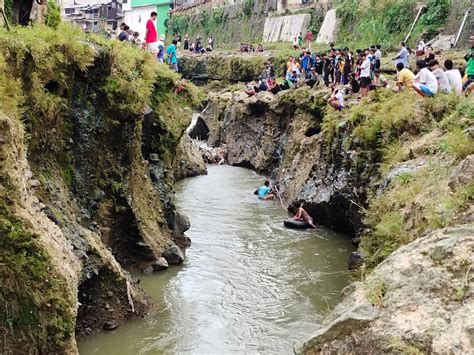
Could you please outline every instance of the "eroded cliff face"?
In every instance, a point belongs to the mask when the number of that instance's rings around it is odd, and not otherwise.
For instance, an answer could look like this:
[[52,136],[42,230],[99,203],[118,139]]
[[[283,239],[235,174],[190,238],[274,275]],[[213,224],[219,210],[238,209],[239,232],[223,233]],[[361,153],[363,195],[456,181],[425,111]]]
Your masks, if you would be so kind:
[[301,202],[316,221],[332,228],[349,232],[360,249],[350,257],[349,266],[359,280],[344,291],[345,299],[325,320],[311,339],[296,350],[301,353],[350,353],[375,354],[389,352],[451,352],[468,353],[473,351],[471,318],[473,313],[472,224],[474,220],[474,144],[472,129],[474,102],[471,97],[441,96],[427,100],[421,100],[410,93],[398,94],[383,90],[371,93],[367,99],[348,105],[343,112],[335,111],[324,102],[325,92],[305,87],[272,95],[266,92],[250,97],[240,91],[219,93],[211,96],[208,107],[202,112],[191,136],[207,137],[208,144],[215,146],[226,144],[229,164],[254,169],[270,176],[291,209]]
[[371,166],[362,168],[356,165],[356,155],[343,144],[344,128],[339,134],[339,139],[335,139],[328,145],[321,132],[321,126],[325,113],[324,92],[312,90],[308,87],[284,92],[275,96],[270,93],[263,92],[251,97],[241,92],[226,93],[212,97],[208,106],[202,113],[192,134],[198,136],[207,135],[209,145],[215,146],[226,144],[228,151],[228,164],[246,167],[271,176],[290,206],[294,206],[301,201],[305,201],[308,209],[316,220],[337,230],[353,233],[359,232],[361,225],[360,208],[354,208],[354,204],[363,204],[365,200],[365,191],[359,188],[369,183],[371,172]]
[[0,138],[1,166],[0,192],[1,272],[0,310],[1,348],[4,353],[76,353],[75,338],[104,329],[112,329],[126,319],[143,316],[153,305],[127,271],[145,269],[159,259],[167,248],[188,245],[189,241],[184,235],[189,223],[175,208],[171,195],[176,150],[191,119],[191,107],[200,102],[199,94],[192,85],[186,85],[180,95],[173,93],[179,77],[145,53],[123,44],[87,38],[76,30],[65,27],[56,32],[50,29],[16,29],[10,33],[0,33],[0,94],[3,104],[0,108]]
[[465,225],[435,231],[399,249],[378,265],[366,279],[352,284],[342,291],[344,299],[325,320],[310,340],[299,346],[296,353],[309,354],[355,353],[362,354],[401,353],[450,353],[469,354],[474,350],[474,305],[472,301],[474,290],[474,280],[472,269],[474,238],[474,229],[470,226]]

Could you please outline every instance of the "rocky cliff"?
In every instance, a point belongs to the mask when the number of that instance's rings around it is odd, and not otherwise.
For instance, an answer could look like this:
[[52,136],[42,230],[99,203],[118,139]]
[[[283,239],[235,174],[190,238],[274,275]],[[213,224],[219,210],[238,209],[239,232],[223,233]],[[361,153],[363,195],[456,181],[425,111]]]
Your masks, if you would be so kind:
[[0,294],[1,353],[76,353],[75,337],[90,334],[101,329],[113,329],[123,320],[144,315],[153,304],[126,270],[144,270],[164,255],[170,263],[182,260],[182,254],[175,244],[183,247],[189,242],[183,233],[189,226],[187,219],[176,211],[170,194],[175,170],[179,178],[187,175],[186,167],[178,164],[175,154],[183,133],[191,119],[191,107],[200,102],[198,90],[190,84],[184,84],[184,90],[176,94],[179,77],[144,53],[124,44],[87,36],[66,26],[57,31],[41,27],[16,29],[9,33],[0,32],[0,164],[0,276],[2,287]]
[[[425,352],[442,352],[443,347],[472,351],[470,327],[466,313],[472,313],[472,277],[470,247],[472,243],[472,229],[457,226],[474,221],[473,189],[474,149],[472,133],[474,102],[471,97],[441,96],[428,100],[421,100],[410,93],[395,94],[388,90],[375,92],[359,103],[351,102],[342,113],[325,105],[326,91],[303,87],[274,94],[265,92],[249,97],[241,91],[211,93],[209,103],[198,119],[192,135],[206,138],[210,146],[226,145],[228,164],[250,168],[270,176],[291,209],[301,202],[317,222],[351,235],[360,250],[350,258],[350,267],[358,270],[355,276],[365,281],[351,286],[351,296],[331,314],[312,341],[299,348],[301,352],[318,353],[349,352],[374,353],[415,349]],[[453,321],[453,336],[442,333]],[[371,291],[374,295],[362,296]]]
[[301,345],[297,352],[307,354],[322,354],[345,353],[370,354],[392,353],[415,354],[432,353],[436,354],[451,353],[468,354],[474,351],[474,304],[472,300],[474,288],[474,279],[472,270],[474,239],[474,229],[470,226],[459,226],[435,231],[397,250],[384,261],[363,281],[353,283],[342,291],[344,299],[327,318],[309,341]]

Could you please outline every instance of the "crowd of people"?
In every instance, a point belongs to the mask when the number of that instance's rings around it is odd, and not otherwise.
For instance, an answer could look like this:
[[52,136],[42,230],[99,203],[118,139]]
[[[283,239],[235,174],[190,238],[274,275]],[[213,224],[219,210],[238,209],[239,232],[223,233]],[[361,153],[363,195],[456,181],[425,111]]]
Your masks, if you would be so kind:
[[[398,92],[412,90],[421,96],[432,97],[440,93],[447,94],[454,92],[459,94],[474,90],[474,47],[466,55],[467,68],[465,72],[455,67],[451,59],[444,60],[442,67],[437,59],[432,47],[425,45],[421,40],[415,53],[408,48],[404,42],[400,42],[400,48],[395,58],[389,59],[384,64],[390,69],[394,64],[397,74],[393,85],[382,73],[383,56],[380,45],[373,45],[364,49],[358,49],[354,52],[348,48],[336,48],[332,42],[327,52],[319,53],[312,52],[306,47],[300,47],[303,39],[301,35],[295,38],[294,48],[302,50],[298,56],[289,56],[286,66],[283,83],[278,84],[276,80],[276,70],[270,59],[265,63],[265,67],[256,85],[247,85],[245,92],[250,96],[261,91],[269,91],[275,94],[280,91],[307,85],[311,87],[323,85],[331,89],[331,95],[327,103],[339,111],[345,107],[345,97],[350,94],[356,94],[356,98],[362,98],[367,96],[370,90],[388,89]],[[410,63],[413,55],[417,61],[413,72]],[[304,36],[311,39],[306,43],[311,44],[312,36]],[[474,45],[474,37],[470,39]]]
[[[124,42],[129,42],[141,49],[150,51],[156,57],[159,62],[168,64],[173,71],[178,71],[178,59],[177,55],[178,43],[179,43],[176,37],[169,46],[165,47],[165,34],[161,34],[159,37],[155,26],[157,15],[156,11],[152,11],[146,24],[144,40],[140,40],[140,33],[131,29],[126,23],[120,24],[117,39]],[[114,34],[110,32],[108,37],[113,38]]]

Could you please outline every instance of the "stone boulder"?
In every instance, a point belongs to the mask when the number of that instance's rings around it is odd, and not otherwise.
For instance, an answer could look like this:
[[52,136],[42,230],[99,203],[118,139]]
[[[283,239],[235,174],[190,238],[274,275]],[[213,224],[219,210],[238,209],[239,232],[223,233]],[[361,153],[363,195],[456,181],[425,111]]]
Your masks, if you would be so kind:
[[472,183],[474,174],[474,154],[471,154],[462,161],[459,164],[453,171],[450,177],[449,185],[454,191],[458,187],[464,185],[468,183]]
[[207,169],[205,163],[201,154],[199,148],[191,138],[187,134],[183,134],[183,135],[177,147],[175,155],[173,162],[173,170],[175,182],[187,177],[191,177],[199,175],[203,175],[207,173]]
[[172,229],[175,234],[181,234],[189,230],[190,226],[191,226],[189,218],[184,214],[180,212],[174,210],[173,215],[173,220]]
[[164,270],[168,268],[169,266],[169,265],[167,261],[164,257],[161,257],[151,265],[152,268],[155,272]]
[[164,251],[162,257],[166,260],[168,264],[179,264],[183,262],[184,260],[184,255],[182,251],[179,247],[175,245],[168,248]]
[[365,280],[344,289],[344,297],[341,302],[323,322],[312,338],[297,348],[297,353],[313,354],[348,353],[372,354],[417,352],[438,354],[449,353],[469,354],[474,353],[473,335],[474,323],[474,271],[471,264],[474,259],[474,227],[465,225],[435,231],[400,248],[375,268]]

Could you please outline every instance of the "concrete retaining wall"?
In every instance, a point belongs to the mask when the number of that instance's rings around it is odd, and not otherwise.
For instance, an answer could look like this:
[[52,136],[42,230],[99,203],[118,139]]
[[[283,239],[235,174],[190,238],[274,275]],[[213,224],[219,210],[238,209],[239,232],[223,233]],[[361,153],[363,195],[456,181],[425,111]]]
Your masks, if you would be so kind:
[[298,36],[300,32],[304,35],[309,25],[311,18],[310,14],[299,14],[295,15],[272,17],[267,17],[265,23],[264,27],[263,42],[271,42],[288,41],[292,41],[293,37]]
[[338,22],[339,22],[336,16],[336,10],[331,8],[326,14],[322,25],[316,40],[316,43],[329,43],[337,41],[337,36]]

